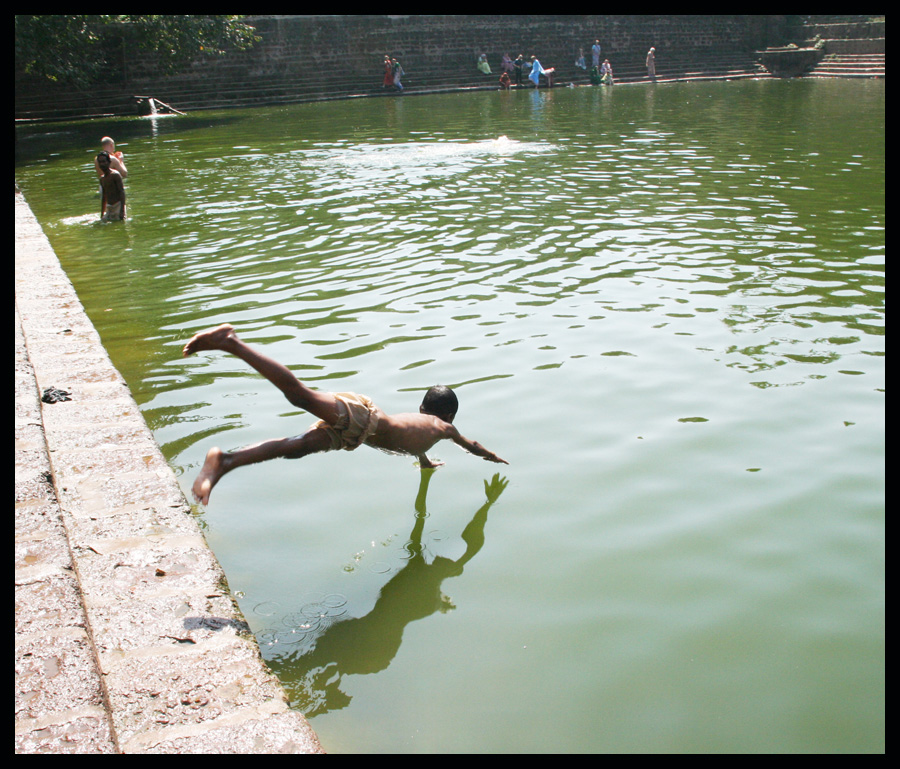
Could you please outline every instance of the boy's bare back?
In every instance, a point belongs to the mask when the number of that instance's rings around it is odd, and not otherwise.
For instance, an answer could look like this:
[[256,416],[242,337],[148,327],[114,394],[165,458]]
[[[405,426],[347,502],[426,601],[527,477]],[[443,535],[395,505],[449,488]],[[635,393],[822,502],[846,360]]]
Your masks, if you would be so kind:
[[487,460],[505,464],[509,464],[476,442],[465,439],[451,423],[431,414],[415,413],[380,416],[377,432],[367,439],[366,443],[377,448],[410,454],[418,457],[422,466],[433,467],[439,464],[428,459],[425,453],[440,441],[447,439],[452,440],[466,450]]

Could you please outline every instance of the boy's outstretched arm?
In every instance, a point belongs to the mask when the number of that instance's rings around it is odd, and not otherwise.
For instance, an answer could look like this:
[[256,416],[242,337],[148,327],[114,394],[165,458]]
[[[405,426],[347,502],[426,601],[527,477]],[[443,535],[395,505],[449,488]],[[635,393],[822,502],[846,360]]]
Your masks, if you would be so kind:
[[475,441],[472,441],[462,436],[456,428],[450,425],[451,429],[449,437],[458,445],[467,451],[475,455],[496,463],[510,464]]

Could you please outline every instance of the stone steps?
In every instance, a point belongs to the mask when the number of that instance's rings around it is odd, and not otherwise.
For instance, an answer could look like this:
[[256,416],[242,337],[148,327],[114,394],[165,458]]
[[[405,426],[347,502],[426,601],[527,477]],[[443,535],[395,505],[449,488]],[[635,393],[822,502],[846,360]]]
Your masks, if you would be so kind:
[[[200,83],[189,75],[167,78],[141,91],[182,111],[271,105],[367,96],[396,95],[394,89],[384,89],[378,62],[362,76],[340,67],[319,67],[316,77],[310,77],[301,57],[288,56],[280,64],[280,73],[248,76],[248,64],[237,57],[233,63],[220,63],[214,74]],[[464,57],[449,54],[437,62],[404,65],[408,73],[403,77],[404,93],[410,94],[468,90],[497,90],[500,72],[499,61],[492,63],[493,74],[485,75],[476,70],[473,57],[470,68],[448,65]],[[679,58],[658,54],[656,82],[670,82],[688,80],[729,80],[768,76],[753,59],[753,54],[738,52]],[[85,117],[85,93],[64,93],[51,100],[39,95],[28,97],[26,89],[19,89],[16,107],[17,119],[40,120],[52,116],[56,119]],[[93,115],[138,114],[131,93],[112,86],[99,86],[91,91],[91,104],[97,106]],[[546,67],[555,66],[554,86],[590,85],[589,73],[576,67],[568,57],[561,63],[553,56],[542,60]],[[643,57],[616,57],[613,53],[612,59],[616,83],[648,82]],[[525,87],[532,87],[526,79]]]
[[[161,98],[182,110],[211,109],[233,106],[262,106],[275,103],[295,103],[343,98],[396,96],[397,92],[392,88],[382,88],[380,80],[373,78],[368,82],[360,82],[358,78],[332,78],[326,83],[311,83],[304,79],[288,80],[263,87],[255,85],[237,86],[223,83],[215,89],[216,97],[187,88],[182,91],[168,90],[159,94]],[[433,93],[472,90],[498,90],[499,69],[490,75],[484,75],[476,71],[472,73],[453,73],[443,69],[436,69],[429,72],[408,72],[403,79],[403,94]],[[714,63],[686,63],[682,65],[657,67],[656,82],[670,82],[686,80],[719,80],[742,79],[766,76],[749,56],[739,61],[729,61]],[[589,75],[582,70],[572,67],[558,69],[554,79],[554,86],[590,85]],[[648,82],[646,69],[642,63],[613,72],[617,83]],[[524,88],[533,87],[526,78]],[[541,78],[541,87],[546,87],[546,80]]]
[[[80,93],[16,72],[16,120],[65,119],[101,115],[138,113],[133,94],[146,94],[185,111],[394,94],[382,88],[382,57],[387,53],[398,58],[407,72],[403,81],[405,94],[498,88],[501,53],[537,53],[544,67],[555,67],[554,86],[589,84],[589,73],[574,66],[575,52],[595,37],[603,40],[603,55],[612,61],[616,83],[648,82],[643,59],[650,44],[657,48],[656,82],[739,79],[769,76],[756,62],[751,47],[766,40],[781,17],[703,16],[486,16],[249,16],[263,40],[252,50],[212,59],[198,59],[180,76],[160,77],[151,56],[136,49],[122,49],[127,66],[110,72],[109,84]],[[828,38],[825,54],[884,53],[884,21],[860,16],[801,17],[806,24],[793,27],[798,42],[810,37]],[[494,74],[486,76],[476,71],[476,55],[486,51]]]
[[803,25],[793,28],[791,35],[794,45],[802,49],[812,49],[818,47],[824,54],[821,60],[801,76],[809,77],[883,78],[885,74],[885,22],[883,17],[873,17],[857,15],[812,15],[805,18]]
[[811,70],[806,76],[819,77],[852,77],[862,78],[885,77],[885,59],[884,54],[826,54],[822,61]]
[[[733,79],[764,76],[752,59],[752,47],[767,34],[767,17],[721,16],[572,16],[248,16],[257,29],[262,41],[250,51],[194,61],[180,76],[160,76],[152,57],[126,41],[121,46],[122,65],[109,71],[108,84],[79,93],[16,72],[16,120],[57,119],[108,114],[136,114],[132,94],[146,94],[182,110],[273,104],[385,94],[381,86],[383,55],[397,56],[408,73],[404,78],[405,93],[497,88],[502,53],[538,55],[544,67],[555,67],[554,85],[589,84],[589,73],[574,66],[576,51],[582,46],[590,60],[590,40],[602,39],[604,57],[609,56],[618,83],[648,81],[643,60],[650,45],[657,47],[657,82],[703,79]],[[488,77],[476,71],[476,56],[485,51],[494,72]]]

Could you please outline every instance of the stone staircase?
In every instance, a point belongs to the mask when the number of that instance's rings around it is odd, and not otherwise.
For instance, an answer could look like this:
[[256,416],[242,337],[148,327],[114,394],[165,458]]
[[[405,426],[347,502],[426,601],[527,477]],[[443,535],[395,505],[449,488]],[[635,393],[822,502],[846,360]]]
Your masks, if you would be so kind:
[[[15,120],[40,120],[139,114],[134,94],[151,96],[183,111],[259,106],[362,97],[397,97],[395,90],[382,88],[382,62],[385,52],[399,59],[404,67],[404,95],[466,90],[497,90],[502,53],[537,54],[545,68],[555,67],[554,86],[590,85],[589,73],[574,65],[578,45],[586,46],[595,35],[603,40],[604,56],[611,60],[616,84],[648,82],[644,58],[649,44],[656,46],[656,82],[723,80],[768,77],[740,32],[748,17],[523,16],[510,20],[497,17],[351,17],[256,17],[255,24],[265,40],[253,50],[195,63],[189,71],[168,78],[155,75],[151,60],[122,44],[122,61],[114,64],[109,81],[83,93],[16,73]],[[485,76],[475,68],[478,52],[486,51],[493,73]]]
[[[343,70],[322,71],[316,78],[288,73],[280,77],[247,78],[240,65],[218,67],[215,76],[199,82],[195,79],[174,77],[158,82],[147,94],[185,112],[214,109],[262,106],[365,97],[395,97],[399,95],[393,88],[383,89],[379,60],[373,59],[371,71],[366,77],[346,74]],[[31,98],[17,94],[16,119],[40,120],[52,114],[55,119],[138,114],[132,92],[113,86],[98,86],[91,90],[89,110],[85,108],[86,99],[83,93],[61,91],[50,100],[46,99],[46,86],[41,83],[41,93]],[[673,57],[657,52],[656,82],[735,80],[770,76],[749,52]],[[500,68],[498,54],[491,58],[492,75],[485,75],[476,70],[474,56],[470,68],[429,65],[425,62],[402,60],[406,74],[403,78],[404,95],[474,90],[497,90]],[[568,56],[561,62],[552,57],[542,57],[543,66],[556,68],[552,87],[591,85],[588,73],[574,65],[574,57]],[[616,84],[649,82],[643,58],[630,57],[620,61],[613,54],[610,58]],[[530,81],[526,80],[522,88],[532,88]],[[540,88],[547,87],[546,79],[542,78]]]
[[885,54],[852,54],[826,53],[821,62],[814,67],[805,77],[832,77],[855,78],[885,78]]
[[[655,82],[703,81],[716,80],[732,80],[768,77],[768,73],[760,67],[754,56],[750,52],[716,53],[686,57],[670,56],[657,51]],[[649,82],[643,56],[638,60],[616,61],[615,57],[610,57],[615,83],[620,84],[642,82]],[[557,78],[555,84],[567,85],[570,81],[576,85],[586,85],[590,83],[588,73],[573,67],[563,67],[563,77]]]
[[812,77],[885,78],[885,17],[860,16],[856,15],[828,16],[808,16],[800,29],[794,33],[794,42],[800,47],[812,47],[818,44],[825,52],[820,62],[803,76]]

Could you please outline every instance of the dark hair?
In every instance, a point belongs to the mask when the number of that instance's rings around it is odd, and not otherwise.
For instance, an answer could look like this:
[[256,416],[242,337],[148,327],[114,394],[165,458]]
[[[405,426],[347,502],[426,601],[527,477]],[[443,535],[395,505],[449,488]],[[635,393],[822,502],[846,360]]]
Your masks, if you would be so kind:
[[421,405],[421,411],[438,417],[450,422],[458,411],[458,400],[456,394],[448,387],[441,385],[435,385],[426,392]]
[[102,158],[105,156],[106,161],[109,162],[110,160],[110,153],[104,150],[98,153],[97,158],[98,164]]

